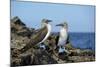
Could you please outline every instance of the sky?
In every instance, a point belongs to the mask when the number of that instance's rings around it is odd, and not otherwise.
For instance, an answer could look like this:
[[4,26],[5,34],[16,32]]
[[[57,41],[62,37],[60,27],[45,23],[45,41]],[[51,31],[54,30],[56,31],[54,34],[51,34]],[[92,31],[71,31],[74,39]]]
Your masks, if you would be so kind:
[[27,2],[15,1],[11,1],[11,18],[15,17],[13,16],[17,16],[28,26],[26,27],[35,28],[37,29],[41,27],[41,20],[44,18],[52,20],[54,22],[49,23],[52,25],[52,31],[54,32],[58,32],[60,28],[61,27],[57,27],[54,25],[61,23],[63,23],[65,20],[68,24],[69,33],[70,32],[94,32],[95,30],[95,6],[91,5],[82,5],[66,4],[61,4],[47,3],[31,2]]

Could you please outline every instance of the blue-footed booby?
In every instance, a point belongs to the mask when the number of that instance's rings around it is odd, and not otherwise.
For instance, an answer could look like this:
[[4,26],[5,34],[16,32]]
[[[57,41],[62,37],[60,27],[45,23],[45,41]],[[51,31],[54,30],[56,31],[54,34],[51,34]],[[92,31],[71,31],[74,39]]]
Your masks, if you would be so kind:
[[51,32],[51,25],[48,23],[53,21],[52,20],[44,19],[42,21],[42,27],[41,28],[37,30],[37,32],[33,35],[28,43],[29,44],[25,44],[27,45],[20,51],[23,52],[24,52],[36,45],[39,45],[39,47],[45,49],[45,47],[43,43],[49,36]]
[[42,22],[42,28],[45,27],[46,27],[46,29],[47,31],[43,33],[47,33],[46,34],[44,38],[41,42],[37,43],[40,45],[40,48],[46,49],[44,44],[42,43],[50,36],[51,30],[51,26],[49,22],[51,22],[51,20],[43,19]]
[[59,35],[58,34],[56,41],[57,39],[57,43],[56,43],[59,48],[58,51],[59,49],[59,53],[68,52],[65,48],[65,45],[70,42],[69,41],[68,38],[69,40],[68,31],[68,24],[65,22],[61,24],[57,24],[56,26],[61,26],[60,32]]

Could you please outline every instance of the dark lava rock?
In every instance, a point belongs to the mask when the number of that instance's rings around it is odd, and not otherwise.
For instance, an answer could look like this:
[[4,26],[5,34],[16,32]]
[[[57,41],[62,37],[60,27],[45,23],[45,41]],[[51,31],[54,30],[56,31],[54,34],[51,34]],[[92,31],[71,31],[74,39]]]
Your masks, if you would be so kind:
[[35,56],[33,60],[33,64],[35,65],[39,65],[42,64],[40,65],[45,64],[56,64],[58,62],[53,58],[51,58],[53,57],[49,55],[48,52],[47,52],[44,50],[38,50],[35,54]]
[[11,18],[11,22],[17,25],[26,26],[19,18],[20,17],[16,16],[12,19]]

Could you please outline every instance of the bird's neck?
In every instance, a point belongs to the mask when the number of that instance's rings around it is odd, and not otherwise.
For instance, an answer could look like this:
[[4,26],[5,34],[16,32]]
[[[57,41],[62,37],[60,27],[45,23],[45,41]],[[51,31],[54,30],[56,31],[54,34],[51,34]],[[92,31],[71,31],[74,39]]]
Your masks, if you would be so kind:
[[69,30],[65,27],[62,27],[61,30],[63,32],[67,32]]
[[51,26],[52,25],[48,24],[46,26],[49,32],[51,32]]

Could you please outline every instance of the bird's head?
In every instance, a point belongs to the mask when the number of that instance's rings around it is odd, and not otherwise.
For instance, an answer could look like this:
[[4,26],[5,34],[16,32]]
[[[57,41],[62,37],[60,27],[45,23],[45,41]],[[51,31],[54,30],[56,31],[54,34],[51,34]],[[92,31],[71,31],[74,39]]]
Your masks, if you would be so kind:
[[55,26],[60,26],[66,28],[68,28],[68,26],[67,22],[62,22],[64,23],[58,24]]
[[42,27],[48,25],[46,24],[50,24],[48,23],[53,21],[52,20],[44,19],[42,19]]

